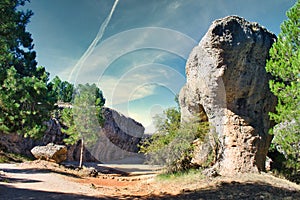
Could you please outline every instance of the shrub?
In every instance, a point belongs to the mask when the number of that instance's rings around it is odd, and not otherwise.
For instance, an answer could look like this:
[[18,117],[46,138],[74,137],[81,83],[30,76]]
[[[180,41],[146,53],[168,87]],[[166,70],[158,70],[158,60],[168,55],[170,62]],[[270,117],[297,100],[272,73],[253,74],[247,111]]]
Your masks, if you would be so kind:
[[209,132],[211,128],[208,122],[202,122],[198,119],[192,120],[188,122],[180,124],[180,113],[177,108],[170,108],[165,111],[163,116],[158,116],[155,118],[157,131],[150,138],[146,139],[140,147],[140,152],[145,153],[149,164],[154,164],[163,165],[167,173],[171,173],[181,171],[185,171],[189,169],[195,167],[191,162],[193,155],[194,146],[193,145],[193,140],[198,139],[204,141]]

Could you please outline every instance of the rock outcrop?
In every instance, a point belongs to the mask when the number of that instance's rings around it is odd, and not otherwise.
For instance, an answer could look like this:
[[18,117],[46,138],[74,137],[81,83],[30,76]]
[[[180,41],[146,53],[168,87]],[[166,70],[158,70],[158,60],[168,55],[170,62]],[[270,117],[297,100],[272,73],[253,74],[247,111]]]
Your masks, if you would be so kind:
[[124,159],[130,157],[139,155],[137,154],[139,150],[138,146],[144,134],[144,128],[142,125],[131,118],[127,117],[116,111],[106,107],[102,107],[102,113],[104,118],[104,122],[103,126],[100,130],[97,142],[91,150],[92,154],[99,160],[103,162],[107,162]]
[[32,149],[31,152],[35,158],[43,160],[51,161],[56,163],[60,163],[66,160],[67,158],[67,149],[65,145],[58,145],[51,143],[50,143],[45,146],[37,146]]
[[[108,162],[126,159],[130,159],[130,157],[143,157],[138,152],[138,145],[144,134],[144,128],[141,124],[130,118],[125,116],[110,108],[103,108],[104,123],[102,128],[99,127],[98,139],[92,147],[84,147],[84,161],[89,162]],[[57,119],[52,119],[45,123],[49,127],[42,138],[38,140],[34,140],[30,138],[24,138],[17,134],[6,134],[0,133],[0,149],[10,152],[32,156],[31,149],[36,146],[44,146],[51,143],[62,145],[64,144],[63,140],[68,136],[61,132],[61,125]],[[80,147],[81,143],[80,140],[77,144],[71,145],[67,145],[67,161],[78,161],[80,157]]]
[[182,116],[182,121],[189,121],[192,117],[200,114],[203,121],[207,121],[214,126],[220,142],[219,160],[216,166],[218,166],[221,174],[241,172],[256,172],[264,170],[266,157],[271,138],[267,131],[274,125],[269,119],[268,112],[273,111],[276,104],[276,99],[269,90],[268,83],[270,77],[265,70],[265,66],[269,50],[276,38],[277,37],[256,23],[251,23],[237,16],[230,16],[213,22],[208,31],[197,46],[192,51],[187,62],[186,67],[187,83],[182,89],[179,97]]
[[27,156],[32,157],[31,150],[34,146],[38,145],[33,139],[29,138],[25,138],[20,135],[16,133],[4,134],[6,133],[0,133],[0,150],[7,151],[5,152],[10,152],[18,154],[22,154]]
[[64,144],[63,139],[67,136],[61,132],[61,128],[60,124],[57,119],[54,118],[44,123],[48,127],[44,134],[42,138],[35,140],[31,138],[25,138],[18,134],[14,133],[7,134],[1,133],[0,134],[0,149],[4,150],[8,152],[14,152],[12,153],[22,154],[27,156],[32,157],[31,150],[33,147],[38,146],[44,146],[50,143],[58,144],[62,145]]

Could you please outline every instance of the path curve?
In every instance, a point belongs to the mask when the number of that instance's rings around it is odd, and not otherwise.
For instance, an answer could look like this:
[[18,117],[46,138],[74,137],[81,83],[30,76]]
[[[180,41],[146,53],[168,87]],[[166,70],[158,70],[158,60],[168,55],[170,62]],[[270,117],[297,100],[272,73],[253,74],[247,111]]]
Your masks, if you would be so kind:
[[25,168],[17,164],[0,164],[0,199],[18,200],[33,199],[62,199],[66,200],[70,199],[112,199],[99,195],[99,192],[92,188],[91,186],[74,182],[69,181],[62,175],[46,170],[37,169],[31,168]]

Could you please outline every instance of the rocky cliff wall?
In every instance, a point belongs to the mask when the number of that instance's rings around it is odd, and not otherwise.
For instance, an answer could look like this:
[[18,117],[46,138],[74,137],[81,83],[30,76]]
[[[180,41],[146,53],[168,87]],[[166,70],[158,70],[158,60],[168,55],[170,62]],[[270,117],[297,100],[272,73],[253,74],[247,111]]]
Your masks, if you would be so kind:
[[104,116],[105,121],[98,135],[98,139],[96,143],[90,150],[95,157],[103,162],[109,162],[128,158],[129,157],[140,156],[137,154],[139,150],[138,146],[144,134],[144,127],[140,123],[136,121],[131,118],[127,117],[116,111],[112,109],[104,107],[102,110],[103,118]]

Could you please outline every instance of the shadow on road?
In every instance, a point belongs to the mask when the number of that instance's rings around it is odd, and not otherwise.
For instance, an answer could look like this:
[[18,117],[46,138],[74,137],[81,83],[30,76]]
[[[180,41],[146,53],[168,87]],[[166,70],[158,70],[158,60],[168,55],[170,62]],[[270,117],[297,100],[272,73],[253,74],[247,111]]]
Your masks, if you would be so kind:
[[127,199],[166,199],[164,200],[174,199],[178,200],[179,199],[186,200],[184,199],[195,200],[211,200],[216,199],[237,200],[259,200],[263,199],[268,200],[296,199],[300,199],[300,191],[294,190],[290,190],[278,187],[263,183],[240,183],[232,181],[231,183],[222,183],[215,187],[211,188],[192,191],[188,190],[183,190],[180,194],[176,195],[164,194],[159,195],[139,196],[124,196],[118,198]]
[[72,173],[64,172],[56,170],[46,169],[33,168],[19,169],[0,168],[3,172],[9,173],[26,174],[34,174],[49,173],[53,172],[54,173],[60,174],[66,176],[77,178],[81,178],[80,177]]
[[3,200],[29,200],[27,199],[34,200],[50,199],[57,200],[97,200],[101,199],[108,200],[115,199],[117,198],[103,197],[91,197],[83,195],[71,194],[66,193],[50,192],[40,191],[36,190],[22,189],[10,187],[11,186],[0,185],[0,199]]
[[13,183],[35,183],[42,182],[42,181],[30,179],[15,178],[9,177],[4,177],[0,176],[0,182]]

